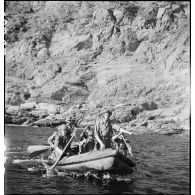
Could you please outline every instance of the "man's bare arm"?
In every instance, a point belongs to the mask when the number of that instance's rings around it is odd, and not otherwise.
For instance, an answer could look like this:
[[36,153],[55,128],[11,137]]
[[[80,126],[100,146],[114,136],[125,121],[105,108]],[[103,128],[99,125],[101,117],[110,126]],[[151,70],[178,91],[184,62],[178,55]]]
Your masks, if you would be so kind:
[[81,151],[83,144],[85,144],[87,141],[87,139],[82,140],[84,141],[80,141],[79,146],[79,153],[80,155]]
[[54,147],[56,151],[60,154],[62,153],[62,150],[58,147],[59,145],[59,140],[60,138],[58,134],[55,138]]
[[52,142],[56,135],[56,132],[54,132],[47,140],[48,143],[51,147],[55,147],[54,146],[53,142]]
[[101,150],[105,149],[105,146],[101,140],[98,135],[95,135],[96,140],[97,140],[100,145],[100,149],[103,149]]
[[98,132],[99,126],[99,122],[97,121],[95,125],[94,134],[95,137],[97,141],[100,145],[100,149],[102,150],[105,149],[105,146],[99,137]]
[[115,130],[116,128],[116,131],[124,133],[131,135],[133,134],[137,135],[137,134],[126,130],[119,126],[120,125],[115,124],[112,126]]
[[111,138],[113,142],[114,141],[115,141],[116,138],[123,134],[124,133],[120,132],[119,133]]

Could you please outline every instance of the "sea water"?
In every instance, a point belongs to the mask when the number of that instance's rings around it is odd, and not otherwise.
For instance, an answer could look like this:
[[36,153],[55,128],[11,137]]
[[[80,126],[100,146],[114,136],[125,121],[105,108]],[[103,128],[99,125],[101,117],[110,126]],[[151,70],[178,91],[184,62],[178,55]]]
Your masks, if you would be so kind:
[[47,138],[53,133],[54,129],[46,128],[39,128],[15,126],[5,126],[5,138],[6,150],[5,154],[6,158],[5,169],[5,194],[78,194],[161,194],[190,194],[190,159],[189,148],[190,138],[189,134],[184,134],[168,136],[164,135],[133,135],[128,137],[132,146],[137,165],[132,174],[126,175],[115,175],[107,173],[101,174],[95,172],[77,173],[60,173],[51,177],[46,177],[43,164],[42,166],[39,159],[33,161],[33,163],[29,163],[29,156],[26,149],[30,145],[46,144]]

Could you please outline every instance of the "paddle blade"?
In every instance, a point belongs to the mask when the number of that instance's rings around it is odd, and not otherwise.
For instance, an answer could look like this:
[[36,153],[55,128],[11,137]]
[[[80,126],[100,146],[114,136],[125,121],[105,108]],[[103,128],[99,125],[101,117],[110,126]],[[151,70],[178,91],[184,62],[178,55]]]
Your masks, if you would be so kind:
[[36,157],[37,156],[49,150],[50,147],[48,146],[41,145],[37,145],[35,146],[29,146],[27,149],[30,154],[30,158]]
[[37,151],[30,153],[30,158],[33,158],[49,150],[50,149],[43,149],[45,150]]
[[29,146],[27,149],[29,153],[35,152],[36,151],[40,151],[45,149],[49,149],[49,146],[47,145],[35,145],[33,146]]

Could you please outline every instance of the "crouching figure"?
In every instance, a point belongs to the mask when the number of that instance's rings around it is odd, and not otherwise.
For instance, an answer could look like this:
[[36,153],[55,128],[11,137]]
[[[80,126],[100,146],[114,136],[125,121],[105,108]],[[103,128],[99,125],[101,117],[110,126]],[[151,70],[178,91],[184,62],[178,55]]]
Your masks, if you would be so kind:
[[95,143],[94,134],[92,130],[91,130],[89,131],[88,131],[86,139],[85,137],[81,142],[80,140],[79,149],[79,153],[83,153],[92,151],[96,150],[95,145]]
[[133,158],[132,149],[132,148],[129,141],[124,137],[124,133],[120,132],[119,133],[112,137],[113,149],[115,149],[122,153],[125,156],[127,156],[128,151],[129,153]]

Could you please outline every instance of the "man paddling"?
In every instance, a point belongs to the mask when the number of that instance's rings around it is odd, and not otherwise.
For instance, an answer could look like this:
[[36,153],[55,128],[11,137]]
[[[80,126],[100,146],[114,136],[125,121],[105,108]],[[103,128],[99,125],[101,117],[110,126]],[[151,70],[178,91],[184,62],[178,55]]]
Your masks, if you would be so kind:
[[[54,132],[48,139],[48,143],[52,149],[56,149],[54,151],[49,158],[54,160],[55,159],[60,155],[61,155],[62,152],[64,148],[68,142],[71,137],[71,132],[69,128],[64,124],[58,127],[58,132]],[[68,146],[66,154],[67,155],[72,153],[70,147],[71,146]]]
[[66,126],[71,132],[74,127],[76,125],[72,122],[74,122],[71,116],[69,116],[67,117],[65,123],[66,121]]

